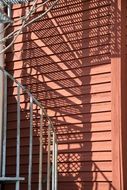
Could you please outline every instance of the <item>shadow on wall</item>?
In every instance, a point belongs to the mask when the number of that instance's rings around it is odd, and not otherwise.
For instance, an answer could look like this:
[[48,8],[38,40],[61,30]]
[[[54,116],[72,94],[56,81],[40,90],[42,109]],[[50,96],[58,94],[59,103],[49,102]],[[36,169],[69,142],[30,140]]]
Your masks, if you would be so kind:
[[[27,87],[39,101],[43,103],[52,119],[56,128],[58,135],[59,150],[58,161],[58,178],[59,182],[58,187],[59,190],[71,189],[78,190],[117,190],[112,184],[112,166],[111,143],[111,97],[110,93],[111,87],[110,69],[111,56],[115,57],[119,55],[119,35],[118,31],[112,33],[112,41],[111,38],[111,28],[119,25],[119,12],[114,5],[114,3],[108,0],[104,1],[91,0],[89,1],[76,0],[72,1],[61,0],[55,9],[46,16],[44,20],[34,23],[28,29],[24,30],[22,37],[18,42],[14,44],[15,54],[9,54],[9,61],[11,56],[14,61],[10,67],[14,70],[14,76],[21,78],[21,83]],[[26,144],[26,150],[23,144],[21,157],[22,165],[21,171],[22,175],[27,175],[26,167],[28,162],[26,161],[28,150],[28,132],[29,116],[26,110],[28,110],[28,98],[22,93],[22,102],[21,107],[24,113],[22,115],[22,143]],[[37,188],[38,172],[37,156],[39,151],[38,146],[39,126],[38,117],[35,113],[34,147],[33,154],[33,184],[32,189]],[[13,115],[12,110],[12,106],[14,109],[15,98],[10,96],[16,92],[9,83],[9,101],[14,103],[9,105],[10,115]],[[11,126],[15,123],[10,116],[9,119]],[[22,184],[23,189],[27,189],[26,184]],[[19,46],[22,50],[22,55],[20,52]],[[44,178],[47,173],[44,173]],[[12,137],[14,135],[14,128]]]

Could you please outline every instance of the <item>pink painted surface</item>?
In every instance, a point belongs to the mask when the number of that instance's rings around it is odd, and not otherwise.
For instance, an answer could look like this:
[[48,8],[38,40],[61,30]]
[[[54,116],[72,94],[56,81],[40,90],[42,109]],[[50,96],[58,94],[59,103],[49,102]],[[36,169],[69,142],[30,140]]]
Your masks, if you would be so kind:
[[[111,4],[109,0],[94,0],[88,1],[76,0],[70,1],[60,0],[59,4],[42,20],[33,24],[20,35],[14,45],[14,51],[10,50],[8,51],[6,60],[7,70],[24,85],[44,104],[56,127],[58,135],[59,150],[58,161],[58,189],[61,190],[113,190],[117,190],[112,184],[112,144],[111,107],[111,41]],[[16,103],[16,87],[9,81],[8,92],[8,122],[9,126],[8,135],[8,174],[13,176],[15,167],[15,143]],[[29,116],[27,112],[29,105],[28,99],[22,92],[21,99],[21,109],[27,111],[21,114],[22,121],[21,124],[22,130],[21,134],[22,138],[21,145],[22,152],[21,159],[21,176],[27,175],[28,153],[28,144],[29,136],[28,134]],[[38,173],[37,175],[38,165],[38,137],[39,135],[38,130],[39,124],[35,121],[34,139],[32,189],[37,189]],[[19,13],[23,14],[24,8],[14,7],[13,14],[14,19]],[[23,190],[27,190],[27,179],[21,186]],[[44,177],[46,174],[46,154],[45,152],[44,163]],[[11,31],[14,27],[18,27],[19,22],[16,26],[12,26]],[[5,188],[11,190],[11,185]],[[38,109],[34,107],[35,112]]]

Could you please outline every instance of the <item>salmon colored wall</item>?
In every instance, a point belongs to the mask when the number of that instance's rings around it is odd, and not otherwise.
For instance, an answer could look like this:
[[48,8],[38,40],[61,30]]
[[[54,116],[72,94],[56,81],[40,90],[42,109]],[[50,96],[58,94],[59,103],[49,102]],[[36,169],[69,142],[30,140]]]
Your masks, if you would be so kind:
[[122,33],[121,37],[122,41],[121,46],[122,44],[121,50],[122,48],[121,55],[121,77],[122,81],[121,84],[122,88],[121,93],[122,115],[122,143],[123,159],[122,157],[123,165],[123,184],[124,188],[122,189],[127,189],[127,177],[126,173],[127,169],[127,146],[125,146],[127,137],[127,97],[126,99],[127,95],[127,53],[126,44],[127,32],[126,28],[127,12],[127,1],[125,0],[123,1],[122,2]]
[[[24,85],[43,103],[52,119],[56,128],[58,136],[59,149],[58,162],[58,178],[59,182],[58,187],[59,190],[117,190],[117,187],[112,184],[113,164],[112,146],[111,103],[112,98],[111,93],[111,62],[112,58],[119,54],[119,48],[114,45],[119,38],[118,32],[111,33],[111,27],[114,21],[118,26],[120,21],[116,19],[115,11],[118,16],[120,12],[116,4],[109,0],[92,0],[88,1],[76,0],[60,0],[59,4],[42,20],[35,23],[25,30],[17,39],[13,47],[13,52],[11,48],[7,53],[6,60],[7,70],[18,80]],[[14,161],[15,151],[15,143],[16,105],[16,86],[8,82],[8,122],[9,126],[8,135],[8,174],[13,176],[15,165]],[[21,125],[22,129],[22,139],[21,172],[21,176],[27,175],[28,136],[28,131],[29,116],[27,111],[21,114],[22,121]],[[36,123],[34,133],[33,170],[33,184],[32,189],[37,189],[38,149],[38,123]],[[27,98],[22,92],[21,99],[21,105],[22,111],[28,109],[29,103]],[[13,7],[13,17],[15,18],[24,12],[25,8]],[[27,190],[26,181],[22,186],[23,190]],[[10,28],[10,31],[17,27],[20,22]],[[116,40],[112,46],[112,39]],[[11,190],[11,186],[5,188]],[[44,163],[44,168],[46,168],[46,163]]]

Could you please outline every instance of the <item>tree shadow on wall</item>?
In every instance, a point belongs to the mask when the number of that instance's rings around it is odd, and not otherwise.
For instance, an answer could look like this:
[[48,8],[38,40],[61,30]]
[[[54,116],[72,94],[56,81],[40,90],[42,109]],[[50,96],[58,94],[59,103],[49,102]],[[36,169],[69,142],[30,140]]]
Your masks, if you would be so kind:
[[[112,184],[112,165],[111,142],[111,98],[110,93],[111,89],[110,71],[111,72],[110,64],[112,56],[119,56],[119,31],[115,31],[111,42],[111,24],[115,26],[119,26],[119,12],[114,3],[108,0],[104,1],[76,1],[63,1],[61,0],[54,10],[50,13],[42,20],[33,24],[25,30],[21,40],[18,45],[14,44],[16,50],[15,55],[12,55],[14,62],[11,67],[15,69],[14,76],[21,78],[21,83],[27,87],[39,101],[43,103],[52,119],[58,135],[59,152],[58,159],[58,190],[70,189],[79,190],[97,190],[101,189],[110,190],[117,190]],[[37,164],[33,163],[34,168],[32,189],[38,188],[37,179]],[[28,101],[24,94],[23,97],[22,110],[28,109]],[[34,135],[36,139],[36,148],[38,143],[38,124],[35,127]],[[27,113],[23,117],[23,125],[28,126]],[[23,190],[28,188],[23,184]],[[22,53],[18,47],[22,47]],[[23,160],[22,166],[26,165]],[[24,131],[23,137],[26,135]],[[38,118],[35,117],[38,123]],[[36,150],[36,155],[39,153]],[[10,93],[14,94],[14,91]]]

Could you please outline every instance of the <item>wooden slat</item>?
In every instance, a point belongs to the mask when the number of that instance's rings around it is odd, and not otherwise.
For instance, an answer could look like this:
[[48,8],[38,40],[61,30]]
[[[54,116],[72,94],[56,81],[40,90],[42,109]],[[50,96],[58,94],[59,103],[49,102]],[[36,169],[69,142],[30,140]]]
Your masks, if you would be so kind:
[[[85,133],[81,132],[79,133],[67,134],[69,133],[62,135],[63,134],[57,135],[58,139],[58,143],[60,144],[65,143],[74,143],[87,142],[100,141],[111,140],[111,132],[109,131],[91,132],[91,131],[88,133],[89,132]],[[15,134],[14,130],[8,132],[8,145],[9,143],[8,147],[12,147],[15,146]],[[21,140],[22,146],[28,145],[28,140],[29,136],[28,133],[29,129],[25,130],[24,130],[22,131]],[[38,145],[38,143],[39,137],[36,136],[36,132],[34,135],[33,133],[34,139],[34,145]],[[25,134],[23,134],[23,131],[24,131]]]
[[[108,44],[104,44],[106,45],[101,45],[96,47],[85,49],[73,50],[64,50],[63,52],[63,50],[59,52],[59,50],[56,51],[57,55],[54,56],[54,55],[53,51],[48,48],[48,51],[47,52],[50,59],[54,59],[55,62],[55,60],[58,61],[56,60],[63,61],[60,59],[64,56],[68,56],[67,55],[72,57],[75,58],[75,53],[79,55],[79,58],[83,57],[82,56],[82,51],[84,50],[84,56],[87,57],[88,57],[88,53],[90,57],[91,56],[96,56],[96,55],[98,51],[98,55],[105,54],[109,53],[109,51],[110,45]],[[38,47],[33,50],[33,54],[32,55],[29,51],[25,52],[25,51],[21,53],[22,52],[16,52],[13,56],[13,62],[14,61],[20,60],[22,58],[24,60],[28,59],[39,58],[41,56],[46,56],[46,50],[40,48],[42,47]],[[9,61],[9,57],[11,57],[12,55],[12,53],[9,55],[9,52],[8,55],[6,59],[7,63]],[[61,58],[58,58],[58,56],[61,57]],[[49,49],[50,51],[48,54]]]
[[68,189],[66,188],[71,187],[74,189],[78,188],[76,189],[80,190],[85,189],[89,190],[93,189],[91,190],[97,190],[97,188],[99,189],[108,190],[112,188],[112,189],[114,188],[111,183],[112,182],[106,181],[108,182],[75,182],[75,184],[72,182],[64,183],[66,182],[59,182],[59,186],[61,190]]
[[[57,72],[57,75],[63,76],[65,72],[67,72],[66,73],[70,71],[74,73],[79,73],[79,77],[82,76],[91,75],[89,76],[96,74],[106,73],[111,71],[111,68],[110,63],[106,63],[102,65],[88,66],[86,67],[82,65],[71,65],[71,68],[66,66],[66,68],[64,64],[65,63],[61,63],[60,65],[56,63],[56,64],[51,63],[49,66],[49,64],[45,65],[41,68],[40,66],[36,66],[33,70],[34,71],[33,75],[35,72],[38,76],[38,68],[40,69],[40,73],[43,75],[49,74],[50,75],[54,74],[54,76]],[[15,70],[9,70],[9,73],[13,75],[14,77],[18,79],[23,71],[24,73],[24,77],[27,76],[29,76],[31,74],[30,69],[30,65],[26,65],[26,67],[21,70],[20,63],[20,61],[18,64],[14,64],[14,65],[11,64],[9,68],[11,69],[11,68]],[[84,69],[85,71],[83,74]],[[21,65],[23,65],[22,62]],[[73,61],[72,62],[73,64]],[[68,65],[69,67],[69,64]]]
[[[60,173],[73,172],[71,173],[75,172],[79,172],[98,171],[104,172],[105,171],[111,171],[112,169],[112,164],[109,160],[109,162],[83,162],[83,163],[79,161],[78,162],[72,163],[70,162],[58,163],[58,169]],[[15,174],[15,165],[8,165],[7,173],[10,175],[13,171],[13,174]],[[23,164],[22,166],[21,164],[21,173],[24,174],[22,173],[26,174],[27,172],[26,167],[27,169],[27,164]],[[34,173],[38,173],[37,172],[39,165],[37,164],[33,164],[33,169]],[[46,173],[47,166],[48,165],[44,163],[43,166],[43,172]]]
[[[89,76],[82,76],[77,77],[76,74],[71,72],[71,69],[70,72],[65,73],[63,76],[59,77],[59,76],[55,74],[43,75],[37,75],[34,73],[34,76],[23,77],[24,82],[26,79],[27,83],[27,87],[31,86],[31,82],[35,83],[35,84],[39,90],[39,84],[38,84],[39,82],[41,86],[45,86],[45,84],[46,82],[46,86],[47,86],[52,89],[56,90],[62,88],[63,90],[68,88],[68,92],[69,91],[72,92],[69,89],[71,87],[76,87],[80,88],[81,86],[90,85],[94,85],[92,86],[99,84],[107,83],[111,81],[111,77],[110,73],[105,73],[97,75]],[[14,84],[15,88],[13,90],[13,95],[17,94],[16,93],[16,84]],[[71,77],[69,76],[69,73],[71,73],[75,76]],[[11,83],[8,87],[8,90],[10,86],[12,89],[12,87]],[[32,68],[31,71],[32,73]],[[34,72],[34,68],[33,71]],[[32,88],[31,89],[32,91]]]
[[[91,163],[92,161],[97,162],[108,162],[112,160],[112,156],[111,152],[92,152],[88,151],[90,152],[86,152],[82,151],[84,152],[77,152],[73,153],[75,152],[65,153],[59,153],[58,158],[58,163],[65,163],[67,162],[76,164],[74,163],[78,162],[86,162]],[[28,155],[23,153],[22,151],[21,158],[21,165],[28,165]],[[10,166],[15,164],[15,154],[13,155],[8,156],[7,163],[7,165],[11,165]],[[33,164],[38,164],[39,155],[35,154],[33,156]],[[46,165],[46,160],[47,156],[45,154],[44,156],[44,162]]]
[[[109,42],[110,40],[110,34],[107,34],[103,35],[97,36],[90,38],[86,38],[85,36],[78,39],[78,42],[77,40],[73,40],[69,41],[68,39],[69,44],[70,43],[75,47],[79,49],[80,48],[83,46],[84,46],[84,48],[96,46],[99,44],[101,45],[105,42]],[[30,48],[28,47],[35,48],[38,40],[37,38],[36,40],[35,36],[31,36],[35,38],[35,39],[33,39],[34,41],[34,43],[32,43],[32,41],[31,37],[28,37],[27,40],[24,40],[24,39],[20,42],[16,43],[16,41],[13,46],[13,52],[21,51],[21,49],[24,50],[26,50]],[[50,46],[52,49],[58,46],[58,47],[63,46],[67,46],[67,42],[63,41],[65,40],[59,39],[59,41],[58,42],[54,41],[49,41],[45,39],[44,42],[46,42],[46,44],[50,45]],[[44,47],[47,45],[43,44],[42,43],[42,47]],[[8,52],[12,50],[11,49],[9,50],[8,51]]]
[[[61,106],[58,106],[60,105],[56,106],[55,105],[53,106],[47,107],[49,115],[52,116],[53,116],[54,112],[57,112],[57,115],[61,114],[70,113],[77,113],[77,114],[81,112],[82,110],[85,113],[89,113],[89,112],[93,113],[93,112],[110,111],[111,109],[111,105],[110,101],[108,102],[104,102],[92,104],[75,104],[75,103],[70,105],[64,106],[65,105]],[[9,105],[8,108],[8,113],[15,113],[16,115],[16,105]],[[33,111],[35,112],[39,112],[39,106],[38,108],[35,104],[33,107]],[[29,111],[29,104],[28,102],[26,109],[26,111]]]
[[[24,75],[23,80],[29,81],[33,79],[33,77],[35,81],[40,81],[42,85],[45,85],[46,82],[48,86],[54,86],[56,84],[60,85],[64,85],[65,88],[74,85],[89,85],[100,83],[110,82],[111,81],[111,77],[110,73],[104,73],[96,75],[92,75],[92,76],[88,74],[89,75],[84,76],[83,73],[81,75],[83,76],[76,76],[77,73],[74,72],[74,73],[70,70],[66,72],[62,75],[61,73],[60,77],[55,73],[50,74],[50,73],[46,75],[43,75],[43,73],[38,74],[38,71],[34,69],[31,69],[31,73],[30,75],[26,73],[27,76],[25,76]],[[69,74],[69,73],[73,73],[74,76],[70,77]],[[21,78],[19,75],[18,73],[18,78]],[[17,80],[17,77],[15,75],[14,76]],[[27,81],[27,85],[29,84]],[[10,85],[9,86],[10,88]]]

